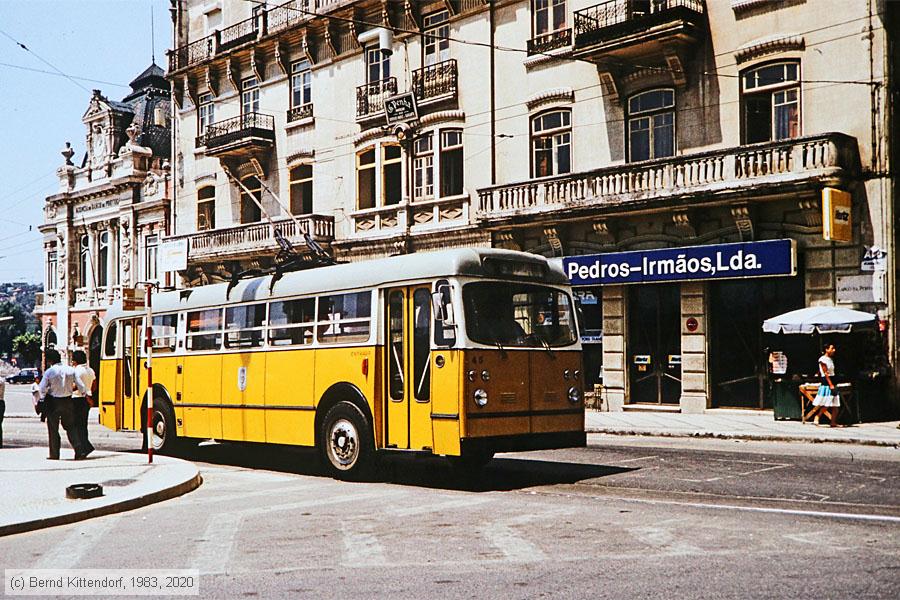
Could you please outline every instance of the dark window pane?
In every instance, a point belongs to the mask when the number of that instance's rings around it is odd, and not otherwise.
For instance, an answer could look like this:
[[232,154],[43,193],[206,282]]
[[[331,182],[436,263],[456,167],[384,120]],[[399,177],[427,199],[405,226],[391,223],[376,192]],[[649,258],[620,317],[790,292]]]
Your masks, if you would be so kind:
[[402,196],[402,172],[401,163],[395,163],[384,165],[384,179],[383,183],[384,189],[384,199],[385,205],[392,205],[400,203]]
[[441,155],[441,196],[444,197],[460,195],[463,193],[463,171],[464,165],[462,148],[456,148],[456,149],[444,151]]
[[430,397],[430,332],[431,310],[431,295],[428,289],[421,288],[414,291],[413,302],[414,319],[413,328],[413,373],[414,395],[416,400],[427,401]]
[[404,369],[405,361],[403,331],[404,331],[403,314],[404,298],[402,292],[396,291],[391,293],[389,304],[389,355],[388,359],[389,367],[389,393],[392,400],[402,400],[404,395]]
[[649,119],[645,117],[644,118],[634,119],[629,122],[629,160],[633,162],[647,160],[650,158],[650,142]]
[[771,140],[772,128],[772,99],[770,94],[758,94],[754,95],[744,96],[744,142],[748,144],[769,141]]

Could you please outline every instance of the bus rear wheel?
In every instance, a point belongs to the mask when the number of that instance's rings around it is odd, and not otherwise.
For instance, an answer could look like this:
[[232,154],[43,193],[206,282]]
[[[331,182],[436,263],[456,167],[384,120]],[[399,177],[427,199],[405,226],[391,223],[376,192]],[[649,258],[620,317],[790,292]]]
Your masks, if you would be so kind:
[[319,448],[324,466],[331,476],[339,479],[354,480],[362,479],[370,474],[374,457],[374,446],[371,426],[363,413],[354,405],[348,402],[339,402],[326,413],[319,436]]

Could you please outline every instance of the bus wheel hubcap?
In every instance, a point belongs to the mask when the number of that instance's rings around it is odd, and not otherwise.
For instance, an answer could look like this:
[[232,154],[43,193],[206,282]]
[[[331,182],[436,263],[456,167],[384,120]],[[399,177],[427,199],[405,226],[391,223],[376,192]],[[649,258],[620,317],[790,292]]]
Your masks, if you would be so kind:
[[155,413],[154,434],[154,446],[159,448],[166,435],[166,427],[164,417],[159,413]]
[[340,419],[333,424],[331,428],[330,443],[331,454],[337,466],[346,467],[351,465],[355,462],[358,451],[358,436],[355,426],[349,421],[344,419]]

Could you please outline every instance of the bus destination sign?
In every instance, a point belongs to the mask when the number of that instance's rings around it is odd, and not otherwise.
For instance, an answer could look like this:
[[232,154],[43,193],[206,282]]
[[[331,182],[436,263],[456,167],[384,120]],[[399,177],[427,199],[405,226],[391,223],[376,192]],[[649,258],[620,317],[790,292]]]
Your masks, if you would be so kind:
[[573,285],[594,285],[717,279],[728,279],[770,276],[792,276],[796,274],[796,248],[794,240],[784,239],[753,242],[711,245],[564,257],[562,261],[564,270]]

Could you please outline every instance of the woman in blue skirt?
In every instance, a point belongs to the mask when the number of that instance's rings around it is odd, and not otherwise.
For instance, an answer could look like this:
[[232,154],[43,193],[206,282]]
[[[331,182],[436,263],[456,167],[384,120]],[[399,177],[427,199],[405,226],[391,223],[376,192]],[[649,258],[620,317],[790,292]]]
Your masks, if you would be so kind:
[[830,427],[837,427],[837,416],[840,405],[840,399],[832,379],[835,374],[834,362],[832,358],[836,351],[834,344],[827,344],[824,349],[824,353],[818,360],[818,369],[820,377],[820,383],[817,394],[813,401],[814,409],[810,416],[814,422],[825,409],[829,409],[831,418]]

